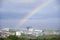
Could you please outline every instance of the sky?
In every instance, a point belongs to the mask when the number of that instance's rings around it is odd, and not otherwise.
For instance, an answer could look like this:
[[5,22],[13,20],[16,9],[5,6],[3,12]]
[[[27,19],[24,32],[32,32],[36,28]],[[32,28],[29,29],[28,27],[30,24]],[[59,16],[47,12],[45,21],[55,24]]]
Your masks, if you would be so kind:
[[[0,0],[0,28],[15,28],[15,29],[25,29],[27,26],[30,26],[36,29],[37,28],[37,29],[51,29],[51,30],[59,30],[60,29],[60,11],[59,11],[60,9],[59,8],[60,8],[60,3],[59,3],[60,0],[54,0],[49,3],[37,11],[35,14],[29,17],[22,25],[18,25],[18,24],[20,24],[21,19],[22,19],[27,16],[33,10],[38,6],[41,5],[42,3],[45,2],[46,0]],[[17,25],[17,26],[16,26]]]

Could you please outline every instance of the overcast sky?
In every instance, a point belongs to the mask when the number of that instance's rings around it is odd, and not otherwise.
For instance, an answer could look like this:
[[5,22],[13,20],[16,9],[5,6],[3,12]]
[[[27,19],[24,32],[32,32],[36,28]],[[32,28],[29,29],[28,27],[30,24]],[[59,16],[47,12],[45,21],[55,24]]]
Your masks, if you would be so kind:
[[25,22],[20,26],[16,26],[20,20],[21,19],[25,17],[26,17],[27,13],[28,15],[29,13],[30,12],[34,9],[39,5],[43,3],[43,2],[47,0],[0,0],[0,28],[16,28],[23,29],[27,26],[32,26],[33,28],[42,29],[52,29],[57,30],[55,29],[60,29],[60,10],[59,12],[60,5],[59,0],[55,0],[51,1],[48,5],[45,6],[41,9],[37,11],[39,12],[37,12],[33,15]]

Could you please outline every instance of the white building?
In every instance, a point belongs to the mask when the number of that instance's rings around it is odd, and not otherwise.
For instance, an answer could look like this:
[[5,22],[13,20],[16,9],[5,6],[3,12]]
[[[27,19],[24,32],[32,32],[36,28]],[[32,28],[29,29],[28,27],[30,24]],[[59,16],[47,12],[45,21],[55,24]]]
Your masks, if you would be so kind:
[[21,36],[22,32],[23,33],[25,32],[21,30],[20,31],[16,31],[16,36]]

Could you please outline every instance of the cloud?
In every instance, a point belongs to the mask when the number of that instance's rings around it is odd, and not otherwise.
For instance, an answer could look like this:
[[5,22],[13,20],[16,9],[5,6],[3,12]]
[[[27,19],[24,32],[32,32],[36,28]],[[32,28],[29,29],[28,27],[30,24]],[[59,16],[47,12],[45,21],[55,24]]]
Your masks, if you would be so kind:
[[45,0],[9,0],[10,2],[17,3],[33,3],[40,2],[47,1]]
[[37,2],[41,2],[38,0],[3,0],[3,2],[7,3],[18,4],[25,4],[23,3],[28,4],[26,3],[30,4],[33,4]]
[[26,13],[30,12],[30,11],[39,5],[44,1],[42,0],[3,0],[2,3],[2,8],[0,8],[0,12],[9,12],[20,13],[24,13],[22,12]]
[[[19,22],[21,18],[25,17],[30,11],[33,11],[31,10],[38,6],[45,1],[47,0],[3,0],[2,7],[0,9],[0,15],[1,13],[0,17],[3,19],[0,19],[0,20],[1,27],[12,27],[16,28],[16,24],[19,24],[16,22]],[[38,28],[36,27],[40,28],[41,24],[43,29],[44,28],[47,27],[48,25],[48,28],[53,27],[53,28],[57,27],[57,29],[60,25],[59,26],[60,21],[59,23],[60,19],[58,19],[59,15],[58,17],[59,12],[58,14],[56,10],[55,12],[56,7],[55,7],[57,4],[55,1],[53,2],[51,2],[51,4],[45,6],[41,9],[35,14],[33,15],[35,16],[30,17],[33,19],[29,19],[21,26],[23,27],[28,26],[32,26]],[[34,18],[35,18],[35,19],[34,20]],[[54,18],[55,18],[55,19],[54,20]],[[46,25],[47,25],[47,26],[46,26]]]
[[37,3],[36,5],[33,3],[36,3],[36,0],[3,0],[2,3],[2,7],[0,8],[0,12],[14,12],[19,13],[24,12],[28,12],[34,8],[35,6],[36,8]]
[[15,13],[27,13],[31,10],[23,9],[15,9],[11,8],[5,9],[7,8],[2,8],[1,10],[0,8],[0,12],[4,12]]
[[37,1],[33,0],[9,0],[10,2],[17,3],[33,3]]

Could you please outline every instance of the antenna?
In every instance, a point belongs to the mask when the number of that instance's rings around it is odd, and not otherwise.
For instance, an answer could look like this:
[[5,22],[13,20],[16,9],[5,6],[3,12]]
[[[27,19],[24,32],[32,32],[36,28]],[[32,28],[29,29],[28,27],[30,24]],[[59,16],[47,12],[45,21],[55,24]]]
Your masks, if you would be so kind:
[[30,26],[26,27],[26,29],[28,30],[32,27]]

